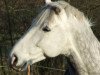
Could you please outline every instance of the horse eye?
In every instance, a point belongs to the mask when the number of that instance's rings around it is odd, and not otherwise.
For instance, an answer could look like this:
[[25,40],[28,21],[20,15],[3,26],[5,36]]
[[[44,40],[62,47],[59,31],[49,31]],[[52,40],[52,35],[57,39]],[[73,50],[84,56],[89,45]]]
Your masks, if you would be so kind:
[[53,7],[55,6],[51,7],[52,11],[53,9],[57,15],[62,11],[57,7]]
[[46,32],[48,32],[52,30],[47,26],[45,26],[42,30]]

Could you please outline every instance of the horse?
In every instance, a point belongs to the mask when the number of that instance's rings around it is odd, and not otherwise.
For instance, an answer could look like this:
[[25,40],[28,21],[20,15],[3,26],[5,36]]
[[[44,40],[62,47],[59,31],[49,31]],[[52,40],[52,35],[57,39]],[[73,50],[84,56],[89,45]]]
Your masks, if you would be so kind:
[[98,40],[95,36],[91,28],[92,24],[89,19],[85,17],[84,13],[80,11],[79,10],[68,3],[64,1],[56,1],[54,2],[50,0],[46,0],[45,3],[46,3],[39,14],[33,21],[31,26],[30,27],[26,32],[18,41],[11,50],[9,58],[9,63],[12,68],[16,70],[22,71],[26,69],[29,64],[31,65],[35,63],[43,60],[47,58],[45,57],[55,57],[59,55],[65,55],[70,61],[74,67],[77,72],[77,75],[100,75],[100,44]]

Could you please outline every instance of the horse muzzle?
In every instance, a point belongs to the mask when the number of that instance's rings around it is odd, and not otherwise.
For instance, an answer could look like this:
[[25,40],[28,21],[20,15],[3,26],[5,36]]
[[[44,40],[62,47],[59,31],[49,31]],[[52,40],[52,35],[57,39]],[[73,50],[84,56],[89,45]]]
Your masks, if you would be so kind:
[[22,71],[26,69],[28,64],[26,63],[28,62],[25,62],[19,66],[17,66],[18,61],[18,57],[14,54],[13,55],[9,60],[9,64],[10,68],[11,68],[16,71]]

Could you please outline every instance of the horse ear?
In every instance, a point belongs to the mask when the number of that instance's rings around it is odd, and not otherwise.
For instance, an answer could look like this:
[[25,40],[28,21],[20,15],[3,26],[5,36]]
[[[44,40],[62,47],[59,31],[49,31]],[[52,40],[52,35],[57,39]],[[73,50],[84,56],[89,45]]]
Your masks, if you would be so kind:
[[55,10],[53,11],[58,15],[61,11],[61,9],[55,6],[53,6],[52,5],[51,10]]
[[47,4],[51,3],[51,0],[45,0],[46,5]]
[[[61,10],[59,10],[61,9],[55,6],[53,6],[52,5],[51,10],[54,10],[56,14],[59,14]],[[45,3],[48,4],[49,7],[49,4],[53,1],[49,0],[45,0]]]

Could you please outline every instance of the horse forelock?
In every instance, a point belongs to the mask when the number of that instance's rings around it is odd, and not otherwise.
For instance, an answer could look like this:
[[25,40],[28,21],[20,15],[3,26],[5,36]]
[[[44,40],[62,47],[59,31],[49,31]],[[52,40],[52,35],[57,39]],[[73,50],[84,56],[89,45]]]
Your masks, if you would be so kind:
[[[80,22],[87,23],[88,26],[92,26],[93,25],[89,23],[91,23],[90,20],[85,17],[83,13],[76,8],[72,6],[68,3],[64,1],[59,1],[55,2],[51,2],[50,4],[44,6],[41,13],[39,14],[37,18],[33,21],[33,25],[37,25],[35,26],[40,25],[49,17],[52,17],[52,14],[58,15],[58,17],[60,12],[63,8],[64,9],[67,17],[71,19],[68,20],[72,21],[71,18],[74,20],[73,18],[75,18],[78,22],[82,23]],[[72,15],[72,16],[71,17],[71,15]],[[73,21],[73,23],[74,23],[74,22]]]

